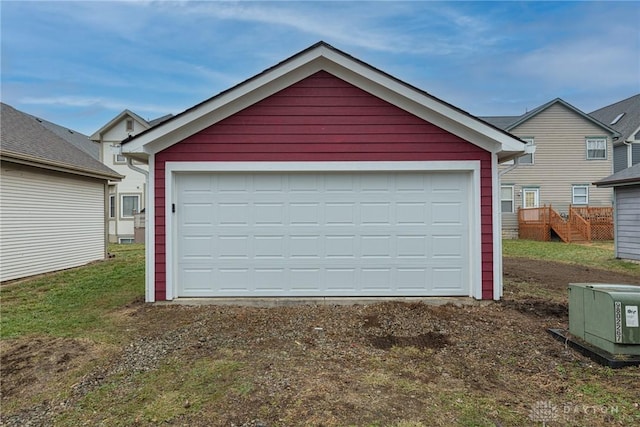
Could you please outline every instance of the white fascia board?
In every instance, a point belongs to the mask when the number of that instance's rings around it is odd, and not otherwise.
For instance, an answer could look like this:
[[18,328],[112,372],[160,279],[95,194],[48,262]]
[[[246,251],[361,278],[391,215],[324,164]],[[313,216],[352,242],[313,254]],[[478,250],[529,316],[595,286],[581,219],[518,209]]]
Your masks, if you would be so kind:
[[482,148],[490,152],[508,151],[523,152],[524,144],[515,137],[511,137],[479,120],[394,79],[365,65],[345,57],[333,51],[329,51],[326,57],[335,64],[340,65],[340,70],[328,64],[328,71],[332,72],[341,78],[403,109],[469,141],[477,144]]
[[321,65],[314,61],[320,56],[316,49],[279,66],[227,92],[223,93],[183,114],[173,119],[165,125],[153,129],[124,145],[123,153],[156,153],[188,137],[281,90],[286,88],[292,84],[313,74],[321,69]]

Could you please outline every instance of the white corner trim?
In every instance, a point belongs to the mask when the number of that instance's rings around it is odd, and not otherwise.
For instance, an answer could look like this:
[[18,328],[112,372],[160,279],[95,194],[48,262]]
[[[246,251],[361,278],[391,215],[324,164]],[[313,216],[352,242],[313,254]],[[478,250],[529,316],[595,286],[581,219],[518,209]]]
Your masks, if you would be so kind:
[[[470,206],[479,207],[481,200],[481,163],[478,159],[466,161],[445,161],[349,162],[165,162],[165,241],[166,299],[171,300],[177,297],[176,265],[174,243],[177,239],[177,228],[172,211],[172,205],[175,201],[176,187],[176,174],[194,172],[303,172],[322,171],[326,172],[339,171],[412,171],[435,172],[439,171],[470,172]],[[470,209],[469,216],[470,226],[473,231],[470,236],[470,253],[473,254],[470,261],[470,283],[469,296],[478,299],[482,299],[482,245],[481,208]],[[496,256],[494,239],[494,266]],[[494,206],[494,222],[495,220],[495,204]],[[496,191],[494,186],[494,201]]]
[[500,300],[503,295],[503,271],[502,248],[502,225],[501,202],[501,177],[499,171],[498,160],[496,155],[492,155],[492,198],[493,248],[493,300]]
[[155,187],[154,183],[155,175],[155,156],[150,156],[149,161],[149,172],[146,177],[147,183],[147,199],[145,202],[145,217],[146,221],[145,228],[145,258],[146,262],[145,283],[145,302],[155,302]]

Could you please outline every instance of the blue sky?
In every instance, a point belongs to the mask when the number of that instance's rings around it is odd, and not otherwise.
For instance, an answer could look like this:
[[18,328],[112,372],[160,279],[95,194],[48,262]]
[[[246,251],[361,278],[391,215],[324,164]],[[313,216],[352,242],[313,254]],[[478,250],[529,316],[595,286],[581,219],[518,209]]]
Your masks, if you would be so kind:
[[127,108],[148,119],[180,112],[252,76],[321,40],[475,115],[518,115],[558,97],[587,112],[640,93],[640,2],[320,2],[106,1],[21,1],[1,1],[1,99],[16,108],[89,135]]

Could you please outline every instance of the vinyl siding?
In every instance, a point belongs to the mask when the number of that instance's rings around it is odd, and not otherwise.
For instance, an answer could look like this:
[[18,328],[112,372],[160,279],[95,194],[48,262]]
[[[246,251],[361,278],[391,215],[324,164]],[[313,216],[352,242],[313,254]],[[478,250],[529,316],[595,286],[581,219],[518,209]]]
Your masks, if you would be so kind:
[[39,169],[3,162],[1,170],[0,215],[0,280],[5,281],[82,265],[92,261],[103,259],[105,255],[104,181],[93,179],[86,179],[71,175],[45,172]]
[[618,187],[615,189],[616,195],[616,243],[616,256],[622,258],[640,260],[640,185],[625,187]]
[[614,147],[614,174],[628,167],[628,146],[624,145],[619,145]]
[[155,178],[156,300],[165,300],[165,238],[164,197],[165,161],[414,161],[437,160],[481,160],[481,204],[482,280],[483,298],[493,299],[493,256],[491,155],[475,145],[445,131],[325,72],[319,72],[172,146],[156,155],[154,172]]
[[[567,212],[572,200],[572,185],[577,184],[589,184],[589,206],[612,206],[612,190],[608,188],[598,188],[590,184],[613,174],[613,155],[611,139],[605,130],[587,120],[560,104],[555,104],[509,131],[519,137],[534,137],[536,149],[533,165],[521,165],[502,176],[502,182],[515,185],[515,214],[503,214],[503,230],[517,230],[517,208],[522,206],[522,187],[539,187],[540,205],[551,205],[561,212]],[[585,137],[607,137],[607,158],[603,160],[587,160]]]
[[640,163],[640,142],[637,142],[632,144],[632,166],[636,164]]

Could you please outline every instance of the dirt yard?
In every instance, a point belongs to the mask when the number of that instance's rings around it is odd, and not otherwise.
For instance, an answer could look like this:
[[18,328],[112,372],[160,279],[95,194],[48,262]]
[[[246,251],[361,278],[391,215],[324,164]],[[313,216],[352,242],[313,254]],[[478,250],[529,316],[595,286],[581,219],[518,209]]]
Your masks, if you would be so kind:
[[[566,289],[568,282],[600,282],[638,284],[640,278],[565,264],[505,258],[505,298],[499,303],[436,306],[396,302],[348,306],[306,306],[273,308],[153,306],[137,301],[111,315],[121,320],[125,346],[101,345],[78,339],[41,336],[2,342],[2,426],[86,425],[285,426],[294,425],[342,426],[381,425],[411,426],[490,425],[502,426],[547,425],[640,425],[640,368],[604,369],[551,338],[546,328],[568,328]],[[541,411],[550,405],[552,413]]]

